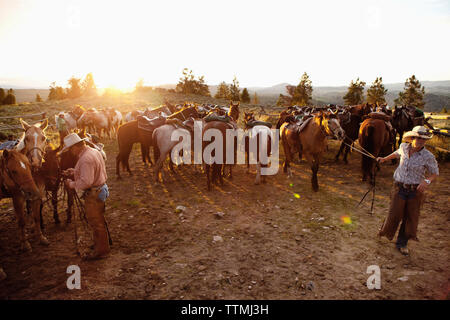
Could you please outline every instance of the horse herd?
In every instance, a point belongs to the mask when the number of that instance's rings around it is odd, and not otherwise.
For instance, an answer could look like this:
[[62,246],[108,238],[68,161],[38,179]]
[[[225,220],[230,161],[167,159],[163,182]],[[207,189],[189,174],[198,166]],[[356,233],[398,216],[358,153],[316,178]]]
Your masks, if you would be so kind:
[[[82,137],[87,138],[88,144],[102,151],[106,160],[106,155],[96,141],[95,137],[86,132],[95,133],[99,136],[116,134],[119,149],[116,159],[116,174],[120,179],[120,165],[132,175],[129,165],[129,155],[135,142],[141,145],[142,162],[153,165],[149,150],[153,148],[155,181],[160,182],[164,161],[178,142],[171,139],[174,131],[180,129],[190,133],[194,132],[196,126],[201,125],[201,148],[203,152],[215,139],[203,139],[209,129],[214,129],[221,133],[224,148],[231,145],[236,156],[236,136],[226,134],[227,130],[238,130],[238,122],[240,115],[240,103],[230,102],[229,108],[207,104],[201,105],[186,104],[182,105],[173,105],[167,102],[162,107],[141,111],[136,110],[125,115],[126,122],[122,124],[122,114],[115,109],[97,110],[86,110],[80,106],[74,107],[71,111],[59,113],[56,117],[64,118],[68,132],[75,131]],[[327,137],[343,141],[336,158],[344,151],[344,161],[347,162],[347,154],[354,141],[358,139],[359,145],[374,157],[391,152],[395,146],[395,131],[401,133],[410,129],[417,124],[415,115],[405,111],[410,109],[399,107],[391,111],[382,106],[363,104],[360,105],[342,107],[331,105],[324,107],[290,107],[280,113],[276,128],[285,153],[284,172],[291,176],[290,164],[297,152],[300,159],[304,156],[310,165],[312,173],[311,182],[313,191],[319,191],[317,176],[321,157],[327,149]],[[31,246],[25,234],[25,208],[32,214],[35,234],[42,245],[50,244],[43,233],[42,209],[45,202],[51,201],[55,223],[60,223],[57,210],[58,196],[62,180],[62,171],[75,166],[77,160],[68,153],[60,153],[62,144],[55,148],[47,140],[45,133],[48,124],[48,120],[32,125],[21,120],[24,133],[16,147],[11,150],[4,150],[0,160],[0,198],[12,198],[20,232],[21,249],[31,251]],[[266,181],[266,176],[261,174],[261,169],[268,165],[261,160],[260,147],[268,158],[273,151],[273,131],[270,123],[256,120],[253,112],[244,112],[243,121],[246,132],[244,139],[247,169],[249,168],[249,154],[252,140],[257,146],[255,185]],[[203,168],[206,175],[207,189],[211,190],[214,183],[223,184],[223,178],[228,174],[231,179],[233,164],[213,163],[203,162]],[[374,166],[373,159],[362,156],[363,179],[373,178]],[[67,210],[67,223],[71,222],[74,199],[73,191],[66,190],[68,203]],[[0,280],[7,277],[0,266]],[[261,142],[263,136],[267,137],[267,145]],[[173,171],[173,163],[169,160],[169,166]]]

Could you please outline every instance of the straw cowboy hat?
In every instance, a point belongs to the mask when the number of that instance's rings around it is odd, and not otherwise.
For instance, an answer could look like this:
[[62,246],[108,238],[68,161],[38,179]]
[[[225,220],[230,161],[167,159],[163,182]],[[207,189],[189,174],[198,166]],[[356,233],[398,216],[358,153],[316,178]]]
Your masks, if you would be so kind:
[[78,143],[86,140],[86,138],[82,139],[75,133],[71,133],[64,138],[64,146],[61,152],[64,152],[68,150],[69,148]]
[[419,137],[425,139],[431,139],[433,135],[432,134],[428,129],[423,126],[416,126],[410,131],[406,132],[403,136],[403,140],[407,142],[411,142],[414,138]]

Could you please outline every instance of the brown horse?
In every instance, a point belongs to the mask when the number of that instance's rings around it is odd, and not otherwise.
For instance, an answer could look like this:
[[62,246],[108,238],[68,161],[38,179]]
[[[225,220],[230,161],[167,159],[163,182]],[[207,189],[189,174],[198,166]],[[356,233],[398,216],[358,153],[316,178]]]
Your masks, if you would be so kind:
[[[392,151],[392,145],[390,139],[390,134],[384,121],[380,119],[370,118],[366,118],[361,125],[358,139],[359,145],[375,157],[386,155]],[[362,181],[366,181],[369,176],[370,179],[370,184],[374,183],[375,164],[376,164],[375,160],[365,155],[362,155],[362,175],[363,173]]]
[[338,121],[335,114],[327,112],[320,112],[305,121],[303,125],[299,126],[295,124],[285,123],[281,126],[280,134],[285,154],[284,171],[288,173],[288,177],[292,177],[292,173],[289,164],[292,161],[294,153],[301,151],[306,158],[312,170],[312,176],[311,181],[313,190],[317,192],[319,188],[317,177],[320,162],[322,155],[326,150],[327,144],[327,136],[335,137],[341,140],[344,138],[345,134]]
[[[20,232],[21,249],[24,250],[31,251],[31,246],[27,239],[26,240],[25,228],[24,205],[26,200],[33,201],[41,198],[41,194],[34,181],[30,164],[26,156],[19,152],[14,150],[4,150],[0,162],[0,198],[12,198]],[[41,235],[39,216],[34,216],[34,223],[36,235]]]
[[[212,141],[205,141],[204,137],[206,132],[211,129],[215,129],[219,131],[223,142],[221,147],[222,157],[219,156],[214,150],[211,155],[212,157],[217,158],[211,163],[206,163],[207,159],[203,159],[205,171],[207,179],[207,189],[211,191],[211,183],[215,183],[218,179],[221,185],[223,185],[223,173],[225,166],[227,149],[234,145],[234,155],[236,155],[237,147],[236,139],[234,136],[232,141],[227,137],[226,130],[237,130],[237,123],[239,116],[239,102],[235,103],[231,100],[228,114],[232,119],[230,123],[219,121],[211,121],[206,123],[203,128],[202,135],[202,156],[204,151],[210,144],[215,143],[215,137],[210,137]],[[230,178],[232,178],[232,164],[228,164],[230,172]],[[236,156],[234,156],[235,160]]]

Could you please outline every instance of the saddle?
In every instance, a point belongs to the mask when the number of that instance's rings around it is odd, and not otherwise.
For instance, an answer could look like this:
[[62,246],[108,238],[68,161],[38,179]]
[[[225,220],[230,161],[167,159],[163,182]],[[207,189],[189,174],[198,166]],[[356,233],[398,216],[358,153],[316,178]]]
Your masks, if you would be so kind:
[[367,117],[369,118],[382,120],[386,122],[389,122],[391,120],[391,116],[388,115],[382,112],[370,112]]
[[221,116],[215,113],[211,113],[204,118],[205,122],[217,121],[226,122],[224,123],[229,123],[233,120],[232,119],[231,117],[227,115]]
[[[288,128],[297,132],[298,133],[302,132],[307,125],[313,118],[313,116],[310,116],[303,121],[289,121]],[[290,120],[292,120],[291,118]]]
[[255,126],[260,125],[265,126],[269,128],[272,128],[272,124],[270,122],[266,122],[258,120],[250,120],[252,121],[248,121],[246,124],[247,127],[252,128]]
[[189,124],[190,120],[181,121],[180,119],[174,118],[172,119],[168,119],[166,120],[166,124],[173,125],[175,128],[180,129],[185,129],[192,133],[194,129],[192,125],[191,127]]
[[141,129],[147,131],[152,131],[158,127],[166,123],[166,118],[162,117],[158,117],[151,119],[145,116],[138,116],[137,119],[138,125],[138,129]]

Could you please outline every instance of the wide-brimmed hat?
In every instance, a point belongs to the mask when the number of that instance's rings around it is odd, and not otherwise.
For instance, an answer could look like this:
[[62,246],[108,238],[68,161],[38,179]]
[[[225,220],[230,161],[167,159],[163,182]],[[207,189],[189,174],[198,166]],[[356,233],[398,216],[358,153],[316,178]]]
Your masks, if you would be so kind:
[[64,138],[64,146],[61,152],[64,152],[68,150],[69,148],[78,143],[87,139],[85,138],[83,139],[79,137],[80,136],[76,133],[71,133]]
[[409,142],[413,140],[414,138],[419,137],[425,139],[431,139],[433,135],[428,129],[423,126],[416,126],[410,131],[406,132],[403,136],[403,140],[407,142]]

